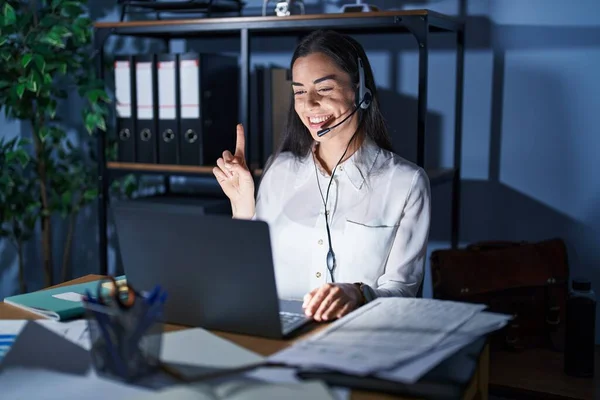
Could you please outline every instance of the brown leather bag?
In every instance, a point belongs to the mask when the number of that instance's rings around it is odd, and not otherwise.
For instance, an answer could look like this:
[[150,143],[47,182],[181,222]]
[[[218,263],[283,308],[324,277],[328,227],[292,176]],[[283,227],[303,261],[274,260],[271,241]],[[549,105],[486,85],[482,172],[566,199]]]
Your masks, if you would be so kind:
[[463,249],[446,249],[433,251],[431,257],[433,298],[488,304],[488,311],[510,314],[514,317],[505,328],[491,336],[492,349],[507,349],[516,350],[535,347],[548,348],[562,351],[564,343],[565,314],[569,272],[566,247],[562,239],[551,239],[535,243],[527,242],[494,241],[474,243]]

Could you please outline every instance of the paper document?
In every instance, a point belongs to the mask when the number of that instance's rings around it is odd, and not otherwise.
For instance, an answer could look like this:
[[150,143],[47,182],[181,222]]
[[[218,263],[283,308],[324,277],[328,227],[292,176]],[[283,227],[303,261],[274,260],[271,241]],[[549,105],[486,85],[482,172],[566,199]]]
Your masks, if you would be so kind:
[[306,367],[320,367],[360,375],[364,375],[387,369],[420,355],[434,348],[459,327],[487,306],[483,305],[431,299],[401,298],[379,298],[335,322],[323,331],[271,356],[270,361]]
[[512,318],[508,315],[485,312],[480,312],[474,316],[445,339],[433,349],[413,359],[398,365],[389,370],[379,372],[375,375],[380,378],[402,383],[411,384],[417,381],[428,372],[447,358],[458,352],[462,348],[475,341],[481,336],[498,329],[502,328]]
[[236,368],[259,363],[265,361],[264,357],[261,356],[201,328],[193,328],[172,332],[164,333],[163,338],[160,360],[166,363],[179,364],[217,369]]

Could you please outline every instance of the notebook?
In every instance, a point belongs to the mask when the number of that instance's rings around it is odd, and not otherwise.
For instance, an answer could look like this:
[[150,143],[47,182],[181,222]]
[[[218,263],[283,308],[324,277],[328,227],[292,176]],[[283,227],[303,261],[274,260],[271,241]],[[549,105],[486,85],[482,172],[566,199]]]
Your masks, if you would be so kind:
[[[6,303],[41,316],[47,318],[59,321],[67,320],[83,316],[84,312],[83,304],[81,299],[87,289],[90,293],[95,294],[98,286],[98,281],[91,281],[93,282],[69,285],[6,297],[3,301]],[[118,284],[125,279],[124,275],[116,278]]]

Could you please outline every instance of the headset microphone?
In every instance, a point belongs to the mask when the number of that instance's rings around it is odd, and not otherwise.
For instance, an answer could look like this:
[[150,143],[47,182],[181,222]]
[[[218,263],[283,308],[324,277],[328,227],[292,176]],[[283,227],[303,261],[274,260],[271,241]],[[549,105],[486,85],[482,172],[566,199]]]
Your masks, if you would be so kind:
[[332,126],[318,131],[317,134],[320,138],[331,130],[342,124],[358,111],[359,107],[355,107],[355,109],[347,116],[341,121],[338,123]]

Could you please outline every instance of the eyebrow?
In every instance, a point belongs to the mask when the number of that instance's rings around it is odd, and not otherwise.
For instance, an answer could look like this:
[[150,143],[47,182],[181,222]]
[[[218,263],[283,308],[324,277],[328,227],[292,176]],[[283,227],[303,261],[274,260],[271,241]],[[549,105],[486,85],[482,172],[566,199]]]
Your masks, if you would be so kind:
[[[331,80],[336,80],[336,76],[333,74],[331,74],[317,79],[312,82],[315,84],[319,83],[323,81],[333,79]],[[301,83],[295,82],[292,82],[292,85],[295,86],[305,86]]]

